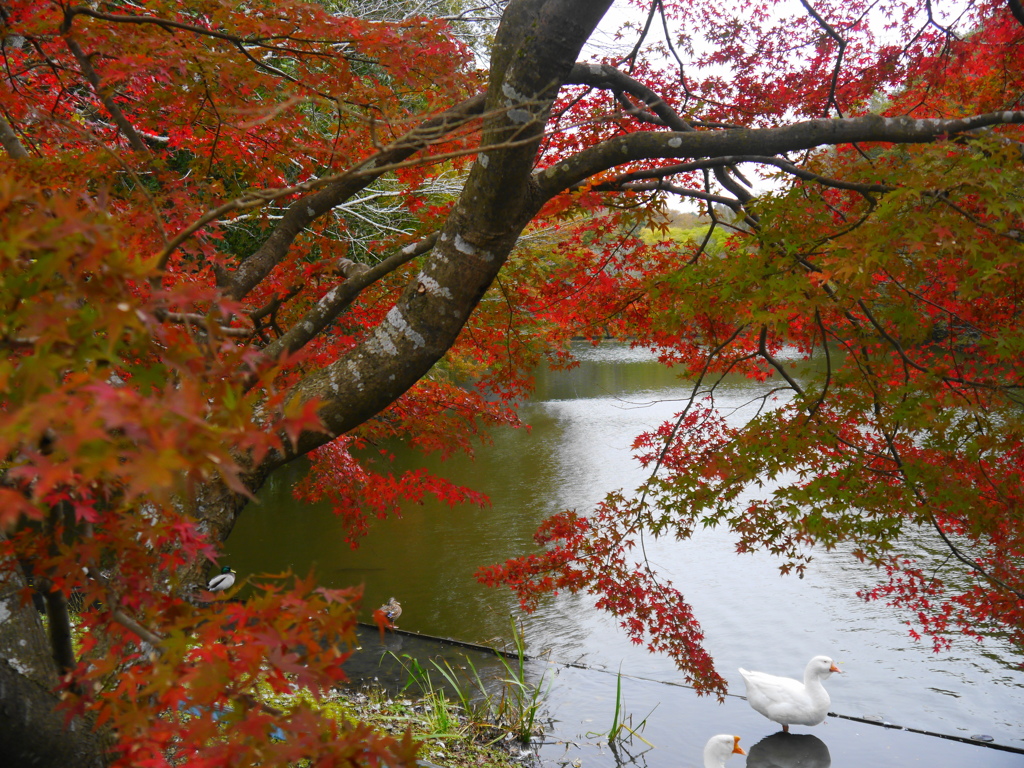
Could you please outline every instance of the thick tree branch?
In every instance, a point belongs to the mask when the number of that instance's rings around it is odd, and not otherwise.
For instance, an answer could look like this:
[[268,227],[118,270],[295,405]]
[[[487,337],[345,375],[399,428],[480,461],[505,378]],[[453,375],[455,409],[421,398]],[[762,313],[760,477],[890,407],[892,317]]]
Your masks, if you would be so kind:
[[1023,28],[1024,26],[1024,4],[1021,3],[1021,0],[1007,0],[1011,13]]
[[378,264],[352,275],[341,285],[331,290],[285,334],[264,349],[263,354],[268,359],[276,359],[282,355],[296,352],[316,336],[332,321],[351,304],[364,289],[402,265],[433,248],[438,238],[437,232],[420,241],[411,244]]
[[2,145],[12,159],[19,160],[30,158],[28,153],[10,124],[3,115],[0,115],[0,145]]
[[656,117],[666,126],[675,131],[693,131],[693,127],[679,116],[664,100],[661,96],[647,86],[615,68],[608,65],[588,64],[577,64],[570,73],[568,83],[587,85],[592,87],[611,90],[616,93],[625,92],[642,100]]
[[875,115],[852,118],[810,120],[774,128],[684,132],[641,132],[614,138],[549,167],[535,175],[540,193],[546,200],[598,173],[634,161],[658,158],[716,158],[743,154],[775,155],[829,145],[833,146],[860,142],[927,143],[952,135],[994,126],[1024,123],[1024,111],[1003,111],[956,119],[939,119],[885,118]]

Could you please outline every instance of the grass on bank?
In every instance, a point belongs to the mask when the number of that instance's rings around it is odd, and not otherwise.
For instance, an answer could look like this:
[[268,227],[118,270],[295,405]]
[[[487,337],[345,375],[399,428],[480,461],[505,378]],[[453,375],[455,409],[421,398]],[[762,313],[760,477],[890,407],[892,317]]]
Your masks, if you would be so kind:
[[[446,720],[454,710],[466,716],[474,729],[481,734],[491,733],[493,739],[514,739],[526,746],[535,737],[543,734],[542,714],[552,685],[544,672],[537,681],[528,679],[526,645],[522,629],[513,619],[511,623],[513,647],[510,653],[496,653],[495,658],[500,662],[502,675],[487,681],[468,656],[463,657],[465,663],[458,671],[446,660],[429,659],[427,667],[408,654],[400,657],[391,654],[405,670],[408,676],[405,691],[416,684],[427,701],[433,704],[438,720]],[[448,702],[445,689],[454,693],[455,702]],[[439,675],[442,682],[438,686],[432,676],[432,671]]]
[[455,704],[436,692],[418,699],[402,696],[393,697],[379,688],[365,687],[357,690],[342,690],[335,700],[322,703],[326,713],[334,717],[364,722],[378,732],[400,737],[408,730],[420,747],[420,758],[447,768],[522,768],[524,760],[532,754],[523,750],[516,739],[494,738],[493,730],[475,722]]
[[[502,669],[497,677],[482,674],[468,656],[464,656],[465,666],[458,671],[445,660],[429,659],[426,666],[412,656],[390,654],[405,670],[408,678],[400,696],[392,696],[380,686],[366,685],[359,689],[346,688],[336,689],[332,698],[315,703],[326,715],[335,719],[365,723],[378,732],[400,737],[408,731],[420,748],[420,759],[449,768],[521,768],[523,762],[533,763],[534,754],[528,746],[533,738],[543,734],[542,716],[550,688],[550,682],[543,673],[538,681],[528,679],[525,641],[521,628],[512,620],[513,650],[509,654],[496,653]],[[262,700],[271,705],[284,705],[287,697],[264,696]],[[307,703],[313,703],[307,692],[298,691],[293,695],[307,697]],[[405,696],[412,689],[418,689],[420,698]],[[440,675],[440,683],[436,683],[431,671]],[[455,698],[449,700],[447,690]]]

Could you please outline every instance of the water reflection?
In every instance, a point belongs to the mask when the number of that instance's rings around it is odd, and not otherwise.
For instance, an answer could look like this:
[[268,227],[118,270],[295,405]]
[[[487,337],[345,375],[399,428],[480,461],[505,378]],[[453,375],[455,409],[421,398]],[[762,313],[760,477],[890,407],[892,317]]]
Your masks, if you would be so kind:
[[647,762],[644,756],[654,748],[640,741],[635,742],[632,738],[625,740],[615,740],[609,742],[609,751],[613,758],[615,768],[647,768]]
[[831,758],[828,746],[820,739],[810,734],[793,734],[780,731],[764,738],[749,749],[746,764],[747,768],[830,768]]

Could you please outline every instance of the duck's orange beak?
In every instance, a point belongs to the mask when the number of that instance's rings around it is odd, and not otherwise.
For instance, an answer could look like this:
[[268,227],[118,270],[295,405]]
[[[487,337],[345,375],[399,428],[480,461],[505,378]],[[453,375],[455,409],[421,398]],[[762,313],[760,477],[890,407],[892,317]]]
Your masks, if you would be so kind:
[[745,751],[739,746],[740,736],[734,736],[734,745],[733,754],[737,754],[746,755]]
[[837,667],[835,663],[832,663],[830,667],[830,672],[837,673],[842,673],[842,670]]

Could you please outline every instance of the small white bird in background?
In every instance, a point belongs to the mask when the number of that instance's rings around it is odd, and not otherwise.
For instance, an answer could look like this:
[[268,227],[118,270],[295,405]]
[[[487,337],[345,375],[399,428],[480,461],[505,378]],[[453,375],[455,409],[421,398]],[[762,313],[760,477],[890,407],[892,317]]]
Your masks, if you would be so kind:
[[726,761],[734,754],[746,754],[739,745],[740,737],[726,734],[718,734],[707,741],[703,752],[704,768],[723,768]]
[[235,583],[236,572],[228,566],[224,566],[219,574],[215,575],[208,583],[206,588],[210,591],[224,591],[230,589]]
[[787,678],[739,668],[746,684],[748,702],[753,709],[770,720],[782,725],[783,731],[788,732],[790,724],[811,726],[819,724],[824,720],[830,705],[830,697],[822,685],[822,681],[841,671],[828,656],[815,656],[805,668],[803,683],[791,678]]

